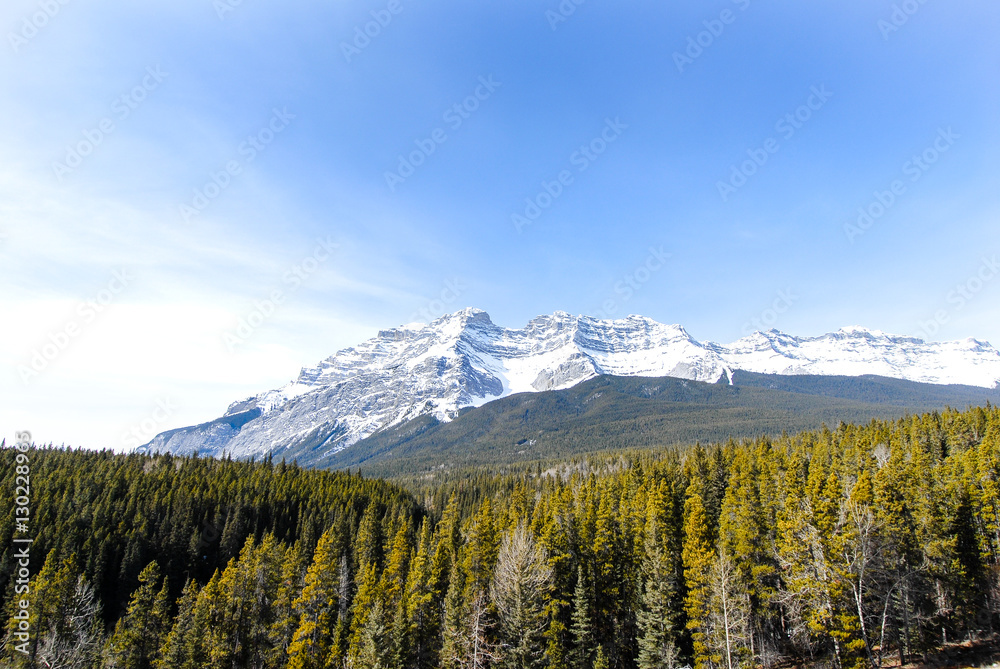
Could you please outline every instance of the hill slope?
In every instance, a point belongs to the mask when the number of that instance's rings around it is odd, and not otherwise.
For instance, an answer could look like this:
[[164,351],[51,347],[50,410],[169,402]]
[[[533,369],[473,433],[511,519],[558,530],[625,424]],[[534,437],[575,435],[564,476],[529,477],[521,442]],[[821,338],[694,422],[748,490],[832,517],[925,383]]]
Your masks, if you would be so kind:
[[667,377],[597,377],[565,390],[516,394],[464,412],[448,423],[425,415],[371,436],[342,451],[316,460],[317,467],[357,468],[382,476],[476,465],[558,458],[596,451],[665,446],[698,441],[720,441],[803,430],[846,422],[866,422],[874,418],[893,418],[909,413],[1000,402],[1000,391],[966,386],[941,386],[873,376],[857,377],[788,376],[735,372],[732,385],[725,383],[712,384]]

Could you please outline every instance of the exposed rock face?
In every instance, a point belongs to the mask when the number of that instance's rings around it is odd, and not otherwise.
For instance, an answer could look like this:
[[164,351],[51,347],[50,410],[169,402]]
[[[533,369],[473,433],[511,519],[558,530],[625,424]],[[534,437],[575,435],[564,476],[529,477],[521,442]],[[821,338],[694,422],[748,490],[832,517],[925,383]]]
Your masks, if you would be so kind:
[[987,343],[972,339],[938,344],[854,327],[818,337],[800,338],[773,331],[754,333],[728,346],[694,340],[681,326],[662,324],[640,316],[611,321],[558,312],[531,320],[523,330],[498,327],[482,310],[465,309],[427,324],[412,324],[380,332],[376,337],[302,370],[298,378],[284,387],[234,403],[224,416],[212,422],[159,434],[143,449],[208,455],[314,457],[346,448],[383,428],[426,414],[447,422],[463,407],[478,406],[513,393],[563,389],[600,374],[627,376],[670,376],[706,382],[729,381],[733,369],[775,374],[857,375],[872,374],[927,383],[973,385],[992,388],[1000,382],[1000,352]]

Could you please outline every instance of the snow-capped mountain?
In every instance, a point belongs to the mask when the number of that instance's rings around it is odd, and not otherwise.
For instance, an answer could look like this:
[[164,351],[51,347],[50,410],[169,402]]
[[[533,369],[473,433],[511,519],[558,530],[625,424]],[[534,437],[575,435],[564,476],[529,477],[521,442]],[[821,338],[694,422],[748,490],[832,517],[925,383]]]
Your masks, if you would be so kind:
[[357,347],[345,349],[311,368],[303,368],[297,379],[284,387],[232,404],[224,416],[214,422],[159,434],[144,449],[247,457],[291,450],[319,455],[341,450],[382,429],[427,414],[447,422],[463,407],[477,406],[514,393],[564,389],[597,375],[640,376],[668,376],[707,382],[730,381],[735,370],[775,374],[858,375],[871,374],[927,383],[971,385],[992,388],[1000,383],[1000,353],[988,343],[973,339],[936,343],[854,327],[818,337],[794,337],[774,330],[754,333],[727,346],[694,340],[680,325],[666,325],[638,315],[614,321],[560,313],[534,318],[523,330],[497,327],[483,310],[465,309],[427,324],[412,324],[384,331]]

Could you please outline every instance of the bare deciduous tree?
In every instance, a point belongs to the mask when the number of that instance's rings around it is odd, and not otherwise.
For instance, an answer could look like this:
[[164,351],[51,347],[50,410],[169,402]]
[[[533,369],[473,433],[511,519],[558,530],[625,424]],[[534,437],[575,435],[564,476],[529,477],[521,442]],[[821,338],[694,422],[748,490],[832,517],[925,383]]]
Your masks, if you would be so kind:
[[40,666],[50,669],[92,669],[99,660],[102,641],[100,618],[100,606],[93,588],[80,576],[65,610],[60,612],[61,622],[46,633],[40,641],[37,657]]
[[515,530],[504,537],[499,553],[496,567],[490,588],[490,598],[496,609],[500,620],[502,660],[506,666],[524,669],[541,665],[544,660],[544,633],[547,621],[544,596],[550,585],[553,573],[544,550],[538,546],[532,535],[523,525],[519,525]]
[[713,564],[711,574],[712,576],[708,625],[712,642],[727,669],[738,669],[747,656],[751,641],[750,610],[750,602],[746,590],[739,581],[735,565],[727,554],[720,552]]

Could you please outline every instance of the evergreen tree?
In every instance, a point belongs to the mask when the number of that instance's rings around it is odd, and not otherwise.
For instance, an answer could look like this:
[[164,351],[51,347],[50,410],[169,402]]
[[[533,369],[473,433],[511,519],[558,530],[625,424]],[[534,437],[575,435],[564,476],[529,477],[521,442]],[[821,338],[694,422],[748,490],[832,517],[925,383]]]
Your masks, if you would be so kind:
[[380,581],[375,564],[369,564],[364,566],[359,587],[351,608],[350,639],[348,653],[348,661],[355,662],[365,641],[364,636],[367,619],[373,609],[378,605],[383,619],[379,621],[380,624],[384,623],[384,611],[381,604],[382,596],[379,585]]
[[606,654],[603,646],[599,646],[596,652],[593,667],[593,669],[610,669],[610,663]]
[[320,669],[330,652],[333,630],[338,618],[340,584],[337,579],[339,575],[337,549],[333,529],[328,529],[321,537],[315,551],[313,561],[307,572],[301,593],[291,606],[298,617],[298,623],[287,651],[288,657],[288,669]]
[[[65,632],[60,613],[61,603],[68,600],[77,568],[75,557],[60,561],[54,548],[47,556],[40,572],[30,578],[27,592],[35,595],[29,599],[28,621],[15,617],[13,611],[14,597],[10,603],[9,616],[6,627],[4,650],[5,661],[13,667],[26,667],[36,661],[39,641],[50,635],[64,638]],[[27,623],[27,632],[22,626]],[[17,613],[20,617],[20,606]]]
[[[13,582],[2,593],[7,635],[0,666],[35,667],[151,666],[162,669],[384,666],[388,669],[544,666],[548,669],[652,667],[691,662],[704,669],[741,669],[795,662],[849,669],[881,666],[887,653],[897,652],[899,665],[954,639],[989,635],[1000,609],[1000,409],[990,407],[948,411],[701,448],[599,453],[553,465],[505,465],[503,471],[449,470],[407,480],[415,495],[382,481],[285,465],[43,448],[33,453],[34,514],[45,519],[31,550],[41,564],[19,564],[9,543],[0,542],[0,567],[30,575],[27,622],[21,616]],[[32,631],[25,656],[12,647],[24,622]],[[13,536],[16,518],[0,508],[0,535]],[[0,479],[12,477],[12,458],[0,458]]]
[[389,669],[392,665],[391,635],[386,623],[382,602],[377,600],[365,617],[365,621],[360,630],[357,650],[352,666],[365,669]]
[[178,604],[178,610],[172,626],[159,651],[159,657],[154,663],[154,669],[197,669],[201,666],[194,648],[198,635],[195,617],[195,609],[198,598],[199,590],[197,583],[189,579],[185,586]]
[[[777,616],[769,607],[774,598],[776,583],[776,566],[774,562],[774,540],[772,532],[773,524],[765,510],[760,491],[763,477],[756,457],[759,453],[745,448],[734,457],[728,480],[728,487],[723,499],[720,518],[718,546],[724,560],[732,561],[735,571],[733,577],[736,581],[731,587],[746,594],[749,604],[745,650],[755,662],[763,652],[762,643],[757,641],[757,633],[761,634]],[[760,449],[764,453],[773,458],[773,453]],[[781,627],[775,620],[774,628]]]
[[440,655],[441,665],[447,669],[457,669],[464,666],[465,646],[464,604],[463,595],[465,590],[464,575],[456,563],[452,568],[449,580],[449,587],[445,598],[442,628],[442,647]]
[[105,665],[109,669],[150,669],[158,659],[161,646],[170,629],[170,607],[169,592],[165,581],[161,585],[160,568],[154,560],[140,573],[138,589],[133,593],[125,615],[118,622],[108,643]]
[[300,544],[296,544],[287,548],[281,561],[281,570],[280,581],[274,603],[273,623],[270,629],[266,665],[266,669],[280,669],[285,667],[292,641],[300,621],[300,613],[294,606],[304,588],[303,575],[305,568],[304,559]]
[[570,633],[573,640],[573,648],[569,658],[571,667],[575,669],[589,669],[593,660],[596,649],[592,623],[592,605],[591,588],[585,576],[582,565],[577,567],[577,576],[572,605],[572,621],[570,629]]
[[673,669],[678,658],[675,623],[672,608],[676,593],[677,585],[674,581],[675,572],[659,532],[659,507],[663,500],[656,495],[651,495],[648,507],[642,567],[642,607],[638,613],[638,626],[640,631],[638,665],[642,669]]
[[431,526],[426,518],[422,526],[420,543],[409,569],[405,591],[405,620],[399,624],[406,626],[405,632],[409,643],[409,655],[412,665],[422,669],[436,666],[438,652],[440,648],[440,626],[443,603],[437,596],[435,585],[434,565],[430,553],[432,541]]
[[711,570],[714,559],[714,554],[706,511],[703,504],[700,484],[696,481],[689,486],[685,506],[684,539],[682,556],[684,565],[684,576],[687,587],[687,595],[685,599],[685,612],[687,616],[687,627],[692,633],[696,669],[708,669],[714,665],[708,635],[708,622],[710,599]]

